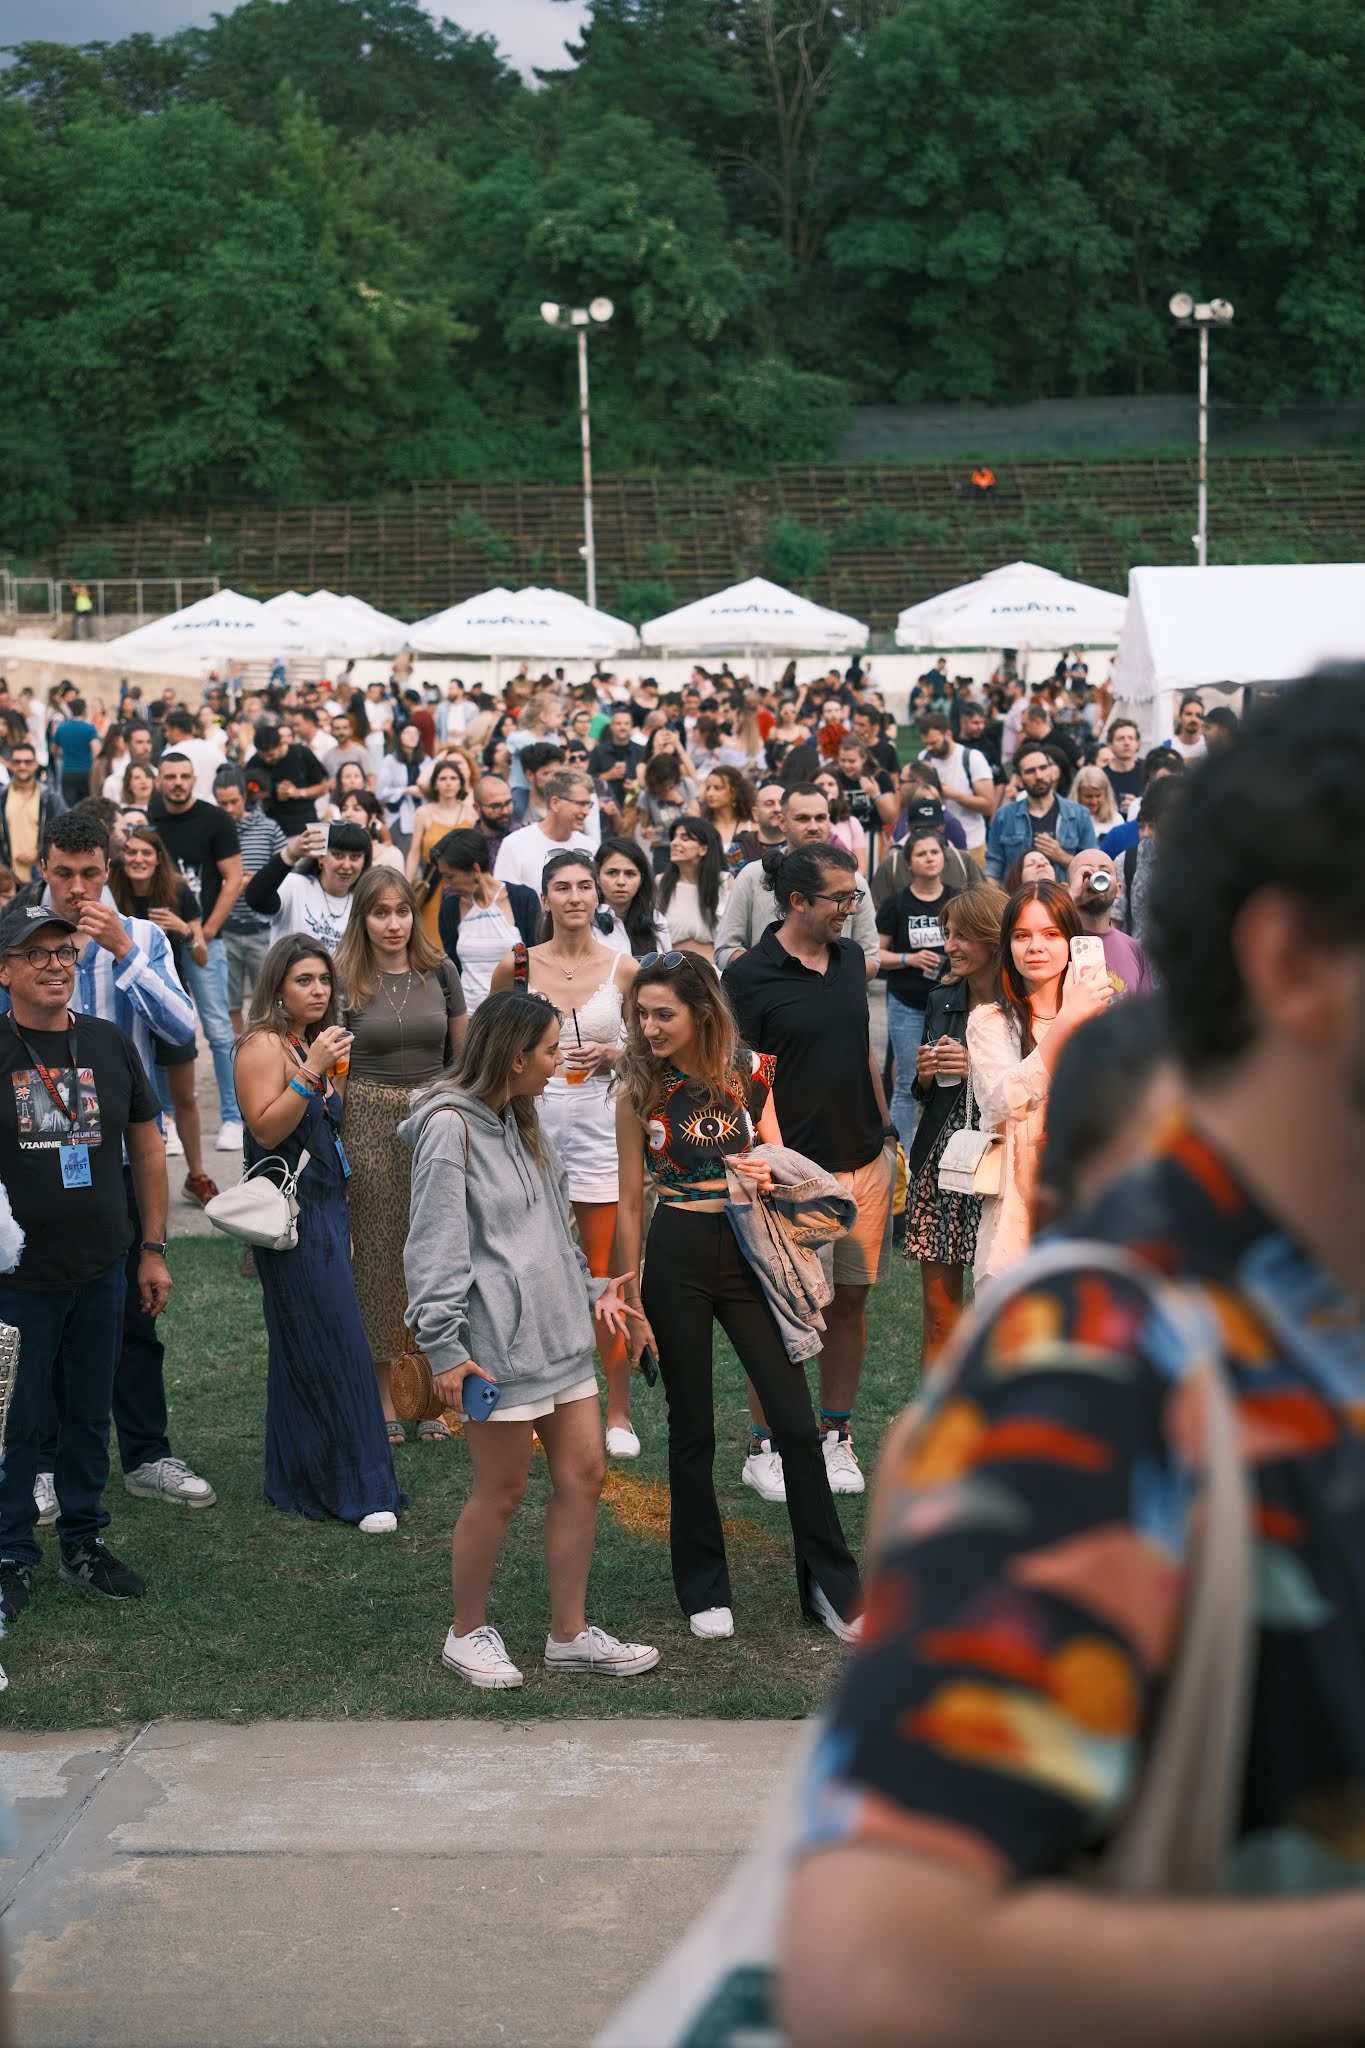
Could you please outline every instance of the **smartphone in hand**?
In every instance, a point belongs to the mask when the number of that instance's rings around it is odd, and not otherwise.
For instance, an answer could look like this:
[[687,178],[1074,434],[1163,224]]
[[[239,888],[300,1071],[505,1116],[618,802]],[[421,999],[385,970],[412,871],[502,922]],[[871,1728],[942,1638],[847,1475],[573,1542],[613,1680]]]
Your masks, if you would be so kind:
[[463,1380],[461,1391],[461,1401],[466,1418],[472,1421],[486,1421],[501,1398],[502,1388],[497,1384],[472,1373]]
[[1098,969],[1101,974],[1108,973],[1102,938],[1093,934],[1080,934],[1070,940],[1070,956],[1072,967],[1079,973],[1091,968]]

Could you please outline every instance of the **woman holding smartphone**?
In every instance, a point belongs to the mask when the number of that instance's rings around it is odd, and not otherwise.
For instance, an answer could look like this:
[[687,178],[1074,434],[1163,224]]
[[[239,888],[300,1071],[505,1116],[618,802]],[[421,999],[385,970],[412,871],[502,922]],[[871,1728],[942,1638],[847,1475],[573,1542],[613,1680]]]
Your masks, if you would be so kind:
[[[451,1539],[454,1618],[443,1649],[443,1663],[479,1689],[516,1689],[524,1678],[487,1616],[490,1585],[508,1525],[524,1494],[536,1435],[545,1449],[553,1488],[544,1531],[551,1614],[544,1656],[546,1670],[626,1679],[656,1666],[657,1648],[619,1641],[587,1621],[585,1605],[604,1467],[593,1345],[593,1304],[599,1328],[619,1341],[628,1323],[619,1279],[594,1278],[571,1235],[567,1176],[542,1136],[535,1105],[560,1063],[560,1016],[543,998],[514,990],[490,995],[472,1018],[458,1068],[420,1095],[399,1133],[413,1149],[411,1210],[405,1257],[409,1328],[432,1366],[437,1396],[464,1415],[474,1482]],[[466,1384],[471,1379],[499,1390],[494,1407]]]
[[723,1529],[714,1486],[713,1326],[718,1323],[734,1347],[762,1407],[783,1462],[801,1608],[846,1643],[856,1638],[861,1596],[858,1570],[841,1531],[804,1372],[790,1361],[775,1319],[725,1214],[728,1167],[761,1190],[771,1184],[771,1169],[746,1157],[755,1140],[782,1144],[771,1093],[775,1061],[740,1047],[732,1014],[713,968],[689,954],[675,951],[643,961],[626,1004],[626,1044],[617,1071],[617,1136],[621,1165],[616,1249],[630,1306],[640,1302],[644,1174],[647,1163],[659,1196],[650,1229],[642,1302],[648,1320],[631,1323],[627,1342],[633,1365],[647,1343],[656,1355],[668,1400],[671,1557],[675,1591],[694,1635],[708,1640],[735,1633]]
[[[608,1084],[622,1041],[622,1004],[637,969],[633,958],[603,943],[593,924],[600,900],[592,854],[568,850],[550,856],[542,875],[543,942],[529,949],[517,945],[494,969],[491,986],[494,993],[519,988],[547,998],[560,1016],[561,1065],[540,1098],[540,1124],[565,1168],[568,1191],[590,1271],[599,1278],[608,1274],[616,1220],[618,1165],[614,1108],[608,1097]],[[630,1416],[631,1375],[623,1343],[603,1338],[601,1349],[608,1396],[606,1448],[612,1457],[635,1458],[641,1450]]]
[[1071,965],[1071,943],[1082,936],[1079,914],[1067,888],[1053,880],[1027,883],[1010,898],[1002,922],[994,1001],[971,1014],[966,1028],[970,1079],[982,1130],[997,1130],[1004,1139],[1000,1194],[983,1199],[974,1268],[977,1280],[1010,1270],[1030,1243],[1034,1188],[1045,1131],[1047,1098],[1053,1072],[1065,1041],[1078,1026],[1107,1008],[1113,992],[1106,971]]
[[346,1190],[349,1165],[340,1136],[342,1104],[333,1077],[348,1053],[352,1035],[338,1025],[333,963],[326,947],[314,938],[291,934],[273,945],[261,966],[233,1070],[245,1128],[245,1166],[280,1157],[297,1180],[298,1244],[290,1251],[255,1247],[269,1346],[266,1416],[265,1494],[273,1506],[317,1520],[334,1517],[370,1533],[391,1533],[406,1502],[397,1487],[372,1361],[353,1286]]
[[331,954],[337,950],[351,913],[351,890],[373,860],[373,845],[366,829],[362,825],[345,822],[331,825],[320,823],[308,826],[247,881],[243,897],[249,908],[271,917],[271,943],[293,932],[306,933],[319,939]]

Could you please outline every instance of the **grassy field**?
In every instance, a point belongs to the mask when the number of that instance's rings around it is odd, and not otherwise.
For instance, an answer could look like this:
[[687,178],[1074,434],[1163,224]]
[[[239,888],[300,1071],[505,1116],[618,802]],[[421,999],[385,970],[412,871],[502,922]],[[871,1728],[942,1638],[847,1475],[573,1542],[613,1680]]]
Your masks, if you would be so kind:
[[[219,1240],[179,1240],[169,1254],[177,1288],[164,1325],[173,1446],[218,1488],[219,1505],[194,1513],[128,1497],[116,1464],[108,1494],[111,1546],[148,1579],[147,1598],[127,1605],[104,1604],[57,1580],[55,1532],[47,1531],[32,1604],[3,1643],[10,1688],[0,1698],[0,1725],[36,1729],[100,1726],[161,1716],[211,1718],[481,1715],[505,1719],[560,1715],[801,1716],[828,1687],[839,1652],[830,1634],[803,1621],[797,1605],[786,1510],[765,1505],[739,1481],[748,1420],[739,1365],[722,1340],[718,1362],[718,1480],[732,1570],[737,1636],[707,1645],[692,1638],[674,1600],[668,1569],[664,1397],[639,1383],[636,1416],[643,1456],[608,1472],[588,1612],[615,1633],[660,1645],[658,1671],[625,1687],[549,1675],[540,1667],[548,1608],[540,1543],[548,1476],[540,1458],[495,1579],[490,1614],[528,1678],[516,1694],[479,1694],[442,1670],[439,1651],[449,1622],[449,1533],[469,1480],[464,1443],[410,1444],[395,1455],[413,1506],[394,1537],[367,1539],[348,1527],[283,1516],[265,1503],[261,1488],[266,1352],[258,1284],[238,1277],[238,1246]],[[886,1423],[913,1391],[920,1327],[918,1275],[897,1257],[891,1283],[873,1293],[868,1362],[854,1440],[869,1473]],[[860,1554],[866,1496],[840,1499],[846,1533]]]

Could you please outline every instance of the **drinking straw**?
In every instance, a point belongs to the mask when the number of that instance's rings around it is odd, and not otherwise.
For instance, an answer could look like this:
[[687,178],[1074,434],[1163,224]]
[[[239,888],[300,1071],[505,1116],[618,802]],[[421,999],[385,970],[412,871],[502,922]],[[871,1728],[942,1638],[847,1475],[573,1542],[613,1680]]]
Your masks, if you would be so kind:
[[580,1049],[582,1048],[582,1041],[578,1023],[576,1008],[571,1011],[571,1015],[577,1043]]

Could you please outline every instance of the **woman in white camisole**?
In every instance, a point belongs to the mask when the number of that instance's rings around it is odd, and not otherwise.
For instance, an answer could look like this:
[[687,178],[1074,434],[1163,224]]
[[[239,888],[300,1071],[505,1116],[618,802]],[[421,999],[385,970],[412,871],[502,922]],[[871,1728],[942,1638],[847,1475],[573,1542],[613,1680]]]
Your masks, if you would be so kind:
[[[600,900],[592,854],[568,851],[553,856],[544,869],[542,902],[547,917],[546,940],[530,949],[518,946],[501,960],[492,976],[491,993],[521,987],[547,998],[561,1014],[561,1065],[538,1102],[541,1126],[564,1165],[584,1253],[594,1276],[607,1277],[615,1229],[619,1171],[614,1104],[607,1093],[612,1069],[623,1042],[622,1001],[637,971],[635,960],[604,944],[593,927]],[[638,1456],[639,1441],[630,1424],[631,1372],[623,1341],[598,1334],[608,1389],[607,1450],[615,1456]]]

